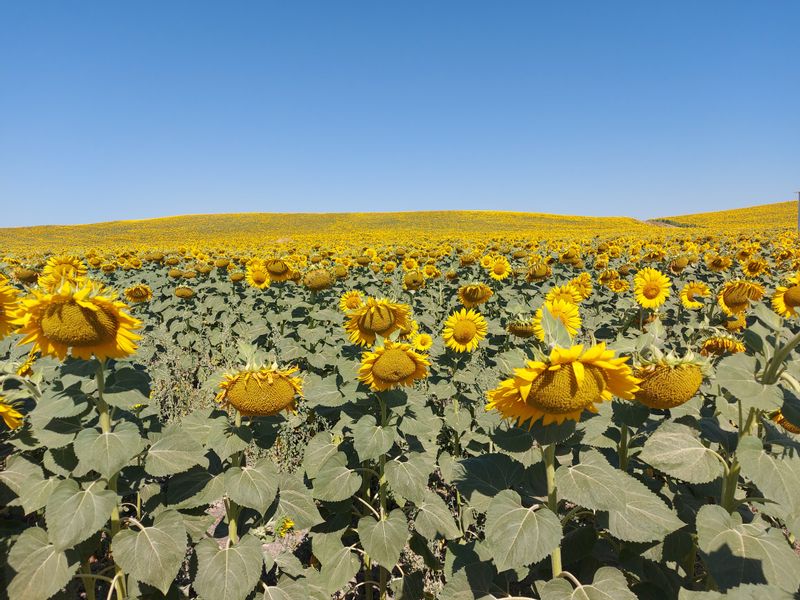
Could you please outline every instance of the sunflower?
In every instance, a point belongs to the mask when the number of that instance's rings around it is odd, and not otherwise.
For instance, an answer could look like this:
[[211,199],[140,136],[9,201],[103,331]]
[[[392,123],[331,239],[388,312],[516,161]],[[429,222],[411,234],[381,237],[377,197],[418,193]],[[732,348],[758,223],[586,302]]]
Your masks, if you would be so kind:
[[342,312],[347,313],[352,310],[360,309],[364,305],[363,296],[361,292],[357,290],[351,290],[344,293],[340,298],[338,307]]
[[539,260],[530,264],[526,275],[526,281],[533,282],[543,281],[552,275],[552,267],[545,260]]
[[650,309],[654,309],[659,307],[665,302],[670,292],[671,282],[669,278],[658,270],[648,267],[637,272],[634,278],[634,291],[636,300],[643,308]]
[[510,262],[503,256],[498,256],[489,269],[489,274],[491,278],[498,281],[502,281],[511,275],[513,271]]
[[800,434],[800,428],[789,421],[786,418],[782,413],[782,411],[778,410],[770,416],[770,419],[786,431],[793,434]]
[[745,351],[745,347],[743,343],[732,337],[725,335],[719,335],[708,338],[704,341],[701,347],[700,354],[704,356],[714,355],[719,356],[726,354],[740,353]]
[[459,287],[458,292],[459,299],[464,307],[468,308],[472,308],[488,301],[492,297],[493,292],[489,286],[483,283],[474,283]]
[[764,288],[760,284],[744,280],[732,280],[724,283],[717,296],[718,304],[725,314],[732,316],[741,315],[750,307],[750,301],[758,301],[764,296]]
[[153,292],[149,285],[145,284],[138,284],[125,289],[124,294],[127,300],[132,303],[136,303],[149,302],[153,296]]
[[617,294],[623,293],[629,290],[630,286],[629,282],[623,279],[617,279],[609,282],[607,286],[611,291]]
[[710,296],[710,291],[708,287],[705,283],[696,281],[690,281],[685,284],[681,290],[680,295],[681,301],[684,307],[688,309],[701,309],[704,303],[695,299],[699,297],[702,298]]
[[759,258],[751,258],[741,262],[741,267],[746,277],[754,278],[759,276],[768,270],[768,264],[763,258],[757,257]]
[[235,283],[241,282],[241,281],[245,280],[246,276],[246,274],[240,271],[232,271],[229,276],[231,281]]
[[411,342],[415,350],[419,352],[427,352],[431,348],[433,344],[433,340],[432,336],[426,333],[417,333],[412,336]]
[[270,272],[268,271],[266,266],[260,261],[252,261],[246,266],[245,279],[247,284],[258,289],[265,289],[269,287],[271,282]]
[[584,272],[579,275],[568,282],[568,285],[570,285],[578,291],[581,301],[588,299],[592,292],[593,287],[591,277],[589,273]]
[[80,259],[74,256],[64,255],[50,257],[44,267],[41,275],[39,279],[39,285],[48,291],[54,291],[63,281],[67,281],[73,284],[87,275],[87,267]]
[[190,287],[186,286],[180,286],[175,289],[174,293],[176,297],[183,299],[189,299],[193,298],[195,294],[194,290]]
[[17,311],[19,307],[19,291],[5,279],[0,276],[0,339],[4,337],[16,329],[14,322],[17,316]]
[[703,381],[703,366],[695,360],[691,353],[682,359],[674,359],[663,357],[639,367],[634,371],[635,376],[640,379],[639,389],[635,394],[635,399],[650,408],[657,409],[668,409],[677,407],[692,399],[697,393]]
[[31,352],[26,359],[25,362],[20,365],[16,372],[18,376],[27,378],[33,376],[33,366],[38,356],[36,352]]
[[562,300],[576,305],[581,302],[581,292],[570,284],[560,286],[556,286],[549,290],[545,297],[545,302],[552,302],[556,300]]
[[800,307],[800,284],[796,283],[790,286],[778,286],[772,298],[771,303],[775,312],[783,317],[787,318],[796,317],[800,315],[797,309]]
[[333,283],[333,279],[330,272],[322,268],[321,268],[308,271],[303,278],[303,285],[310,290],[314,292],[322,291],[331,287]]
[[567,419],[578,421],[583,411],[598,412],[594,405],[615,396],[632,400],[639,381],[633,375],[630,367],[624,364],[629,357],[615,357],[614,351],[605,349],[605,344],[601,343],[584,351],[583,345],[577,345],[570,348],[554,348],[546,361],[528,361],[525,367],[514,370],[514,377],[503,381],[497,388],[488,392],[487,410],[497,409],[505,418],[514,419],[519,426],[529,421],[529,426],[541,419],[543,424],[562,423]]
[[723,256],[716,254],[706,256],[705,261],[708,269],[714,272],[722,272],[727,270],[732,265],[732,259],[729,257]]
[[406,272],[403,278],[403,287],[407,290],[419,290],[425,286],[425,278],[422,272],[418,270],[414,270]]
[[268,272],[269,278],[273,281],[279,282],[286,281],[292,278],[293,273],[292,268],[284,259],[274,258],[265,262],[265,267]]
[[244,416],[272,416],[283,410],[293,413],[296,409],[296,396],[302,396],[302,378],[292,375],[299,370],[296,366],[281,371],[274,363],[271,367],[246,368],[236,373],[224,375],[216,401],[224,405],[231,405]]
[[480,266],[487,270],[491,269],[497,257],[491,254],[487,254],[480,258]]
[[540,341],[544,341],[545,337],[545,333],[542,327],[543,310],[547,309],[551,315],[562,322],[570,335],[573,336],[577,333],[581,326],[581,319],[579,313],[578,306],[570,302],[560,299],[547,302],[537,310],[532,320],[535,335]]
[[445,322],[443,336],[447,347],[459,352],[470,352],[477,348],[478,343],[487,336],[488,328],[487,324],[483,316],[473,309],[462,309],[451,314]]
[[363,346],[373,345],[377,336],[387,337],[396,331],[405,329],[410,326],[410,308],[407,304],[393,303],[386,299],[376,299],[369,296],[365,303],[359,308],[351,311],[348,315],[348,321],[345,326],[351,342]]
[[13,404],[7,401],[4,397],[0,396],[0,417],[9,429],[16,429],[22,424],[24,416],[23,414],[16,410]]
[[393,342],[389,340],[385,340],[384,346],[377,347],[372,351],[363,352],[361,366],[359,370],[359,379],[375,391],[384,391],[400,386],[411,386],[415,380],[421,379],[427,376],[427,368],[430,364],[427,357],[415,351],[410,344]]
[[526,339],[534,336],[536,332],[533,323],[531,319],[518,319],[510,322],[507,326],[507,330],[510,334],[520,338]]
[[125,312],[128,307],[116,299],[116,293],[95,282],[85,280],[76,284],[65,281],[53,292],[34,289],[31,295],[22,300],[18,319],[19,331],[24,336],[19,345],[34,343],[32,351],[38,351],[43,355],[55,356],[63,360],[68,352],[74,357],[88,359],[94,354],[98,359],[126,357],[136,351],[135,341],[141,338],[133,331],[141,327],[141,322]]
[[39,273],[35,270],[22,267],[14,268],[13,275],[14,279],[24,284],[33,284],[37,282],[39,275]]

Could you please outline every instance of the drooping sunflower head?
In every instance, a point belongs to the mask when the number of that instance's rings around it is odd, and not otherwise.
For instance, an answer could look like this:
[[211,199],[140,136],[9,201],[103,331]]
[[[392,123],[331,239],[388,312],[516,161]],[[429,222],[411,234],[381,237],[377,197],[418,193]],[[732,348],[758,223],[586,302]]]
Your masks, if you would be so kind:
[[390,302],[386,299],[379,299],[368,297],[362,306],[348,313],[348,321],[345,326],[351,341],[362,346],[373,345],[377,336],[387,337],[396,331],[406,329],[410,324],[410,305]]
[[16,325],[14,322],[17,317],[17,312],[19,309],[19,292],[7,279],[0,277],[0,339],[1,339],[16,329]]
[[174,292],[175,296],[181,299],[186,300],[193,298],[195,294],[194,290],[190,287],[186,286],[178,286]]
[[38,281],[39,273],[35,270],[23,267],[16,267],[13,272],[13,276],[15,280],[21,283],[29,285],[34,284]]
[[265,262],[265,266],[271,280],[278,282],[286,281],[292,278],[292,267],[286,260],[279,258],[273,258]]
[[551,301],[546,301],[543,306],[537,309],[532,321],[536,337],[543,342],[545,338],[545,332],[542,326],[543,312],[546,309],[554,317],[562,322],[570,335],[573,336],[577,333],[581,326],[581,321],[578,306],[570,302],[558,298]]
[[38,351],[43,355],[54,356],[63,360],[68,353],[74,357],[88,359],[93,355],[99,359],[124,357],[133,354],[136,349],[136,340],[141,338],[133,331],[141,327],[141,322],[125,312],[128,307],[116,299],[116,293],[100,284],[84,280],[76,284],[65,281],[53,292],[34,289],[30,295],[21,301],[21,309],[18,315],[19,333],[24,335],[19,345],[34,343],[32,351]]
[[427,376],[427,368],[430,364],[428,358],[414,350],[410,344],[393,342],[385,339],[384,345],[363,353],[359,375],[359,379],[375,391],[383,391],[402,386],[410,386],[417,380]]
[[351,290],[346,292],[340,297],[339,308],[342,312],[346,313],[360,308],[364,305],[363,296],[361,292],[357,290]]
[[670,288],[672,284],[668,277],[656,269],[650,267],[646,267],[637,272],[634,278],[634,292],[636,300],[643,308],[652,309],[657,308],[665,302],[670,292]]
[[732,336],[726,335],[715,335],[705,340],[701,347],[700,354],[704,356],[721,356],[727,354],[741,353],[745,351],[745,347],[743,343]]
[[517,318],[507,324],[507,331],[512,335],[524,339],[530,338],[535,335],[535,329],[532,318]]
[[588,299],[592,292],[593,286],[591,277],[589,273],[583,272],[578,276],[570,280],[567,284],[572,286],[579,293],[581,301]]
[[746,277],[754,278],[768,271],[768,263],[762,257],[757,257],[755,258],[750,258],[741,262],[741,268]]
[[292,367],[282,370],[274,364],[269,367],[260,366],[249,367],[232,374],[225,374],[216,397],[216,401],[226,406],[232,406],[244,416],[271,416],[283,411],[292,412],[296,411],[296,398],[302,396],[302,378],[293,375],[300,369]]
[[479,342],[486,337],[488,330],[487,322],[481,314],[473,309],[462,309],[451,314],[445,322],[443,334],[446,346],[458,352],[471,352],[477,348]]
[[418,270],[412,270],[406,272],[403,277],[403,285],[404,289],[413,291],[421,289],[425,286],[425,278],[423,273]]
[[531,282],[537,282],[545,280],[552,275],[552,268],[550,264],[544,260],[540,259],[533,262],[529,265],[526,275],[526,281]]
[[741,315],[749,308],[751,301],[759,301],[763,296],[765,291],[763,286],[757,283],[744,280],[733,280],[725,282],[717,296],[717,301],[719,306],[728,316]]
[[149,285],[145,284],[138,284],[125,289],[124,294],[127,300],[132,303],[138,303],[149,302],[153,296],[153,292]]
[[331,287],[333,283],[333,279],[330,272],[327,269],[319,268],[308,271],[303,278],[303,285],[310,290],[314,292],[322,291]]
[[710,291],[708,287],[705,283],[697,281],[689,281],[682,287],[680,294],[681,301],[684,307],[691,310],[695,310],[703,307],[703,302],[697,298],[704,298],[710,296]]
[[75,284],[79,280],[85,278],[87,274],[87,267],[78,257],[66,255],[59,255],[50,257],[42,270],[42,274],[39,278],[39,285],[47,291],[53,291],[65,281]]
[[793,434],[800,434],[800,428],[792,423],[786,419],[781,410],[778,410],[770,415],[770,419],[775,423],[781,427],[786,431]]
[[529,426],[541,419],[543,424],[562,423],[566,420],[579,420],[583,411],[598,412],[594,405],[616,396],[631,400],[638,388],[638,380],[633,375],[631,368],[625,364],[629,357],[615,357],[614,351],[605,349],[605,344],[601,343],[584,351],[583,344],[567,348],[555,347],[545,361],[528,361],[525,367],[514,369],[514,377],[504,380],[499,386],[488,393],[487,410],[498,410],[503,417],[515,420],[518,425],[529,422]]
[[635,376],[640,379],[639,388],[635,395],[635,399],[650,408],[657,409],[668,409],[677,407],[692,399],[697,393],[703,381],[708,366],[706,361],[690,352],[681,358],[671,353],[666,355],[660,352],[656,351],[650,359],[641,361],[634,371]]
[[772,297],[771,302],[774,311],[781,316],[785,318],[794,318],[800,316],[800,284],[796,283],[788,286],[779,286]]
[[458,292],[459,299],[465,308],[472,308],[488,301],[492,297],[493,292],[489,286],[483,283],[474,283],[459,287]]

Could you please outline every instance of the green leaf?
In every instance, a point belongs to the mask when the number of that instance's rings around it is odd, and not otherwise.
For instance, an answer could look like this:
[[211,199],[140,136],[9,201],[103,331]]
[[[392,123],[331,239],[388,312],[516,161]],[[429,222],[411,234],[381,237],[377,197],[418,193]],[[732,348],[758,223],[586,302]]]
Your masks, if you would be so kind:
[[261,600],[293,600],[292,596],[288,593],[280,588],[276,586],[268,586],[264,588],[264,593]]
[[25,513],[29,514],[42,508],[46,503],[53,490],[59,483],[59,479],[54,477],[45,478],[41,467],[31,462],[20,455],[13,455],[7,459],[5,470],[0,471],[0,479],[17,495]]
[[697,514],[698,545],[710,573],[722,592],[744,583],[766,583],[775,585],[788,592],[794,593],[800,585],[800,558],[793,552],[780,529],[760,527],[754,524],[743,524],[741,516],[737,513],[730,514],[719,505],[704,505]]
[[414,520],[415,529],[427,539],[432,540],[439,534],[446,539],[454,539],[460,536],[459,530],[449,509],[442,498],[429,489],[423,488],[422,500],[416,503],[419,510]]
[[554,578],[543,585],[540,591],[542,600],[637,600],[637,596],[628,589],[627,582],[624,574],[616,568],[610,567],[601,567],[595,574],[592,585],[581,585],[574,589],[572,584],[568,580],[561,578]]
[[742,353],[724,357],[717,365],[715,379],[716,383],[722,388],[726,390],[742,403],[743,409],[747,412],[751,408],[766,410],[780,409],[782,402],[782,393],[776,385],[765,385],[756,380],[755,374],[760,367],[755,357]]
[[148,402],[150,391],[150,378],[145,372],[129,367],[125,367],[113,373],[108,377],[104,391],[103,398],[109,405],[128,410],[135,404]]
[[429,476],[434,467],[434,460],[424,453],[408,453],[408,459],[404,462],[393,460],[386,463],[384,472],[392,493],[415,503],[421,502],[428,485]]
[[562,530],[559,518],[548,508],[541,505],[530,507],[523,506],[519,495],[512,490],[505,490],[495,496],[486,512],[486,543],[493,556],[494,561],[499,571],[527,566],[543,559],[559,546],[562,536]]
[[579,463],[574,466],[560,466],[555,473],[559,497],[592,510],[609,511],[609,530],[616,537],[622,540],[636,542],[660,541],[668,534],[684,525],[662,500],[635,478],[611,466],[599,452],[592,450],[582,454]]
[[319,512],[309,490],[298,476],[293,474],[282,474],[279,483],[279,497],[278,516],[286,516],[293,520],[296,528],[301,529],[310,528],[324,521]]
[[373,559],[386,569],[391,571],[398,561],[409,534],[406,518],[401,509],[394,509],[385,519],[378,521],[372,516],[365,516],[358,521],[358,532],[364,549],[369,555]]
[[755,484],[767,498],[777,503],[768,507],[769,511],[786,520],[786,524],[792,531],[796,535],[800,534],[797,530],[796,515],[800,508],[800,498],[798,494],[800,487],[800,459],[793,457],[777,459],[765,452],[761,440],[756,437],[747,435],[741,438],[737,447],[736,454],[741,467],[741,473]]
[[396,436],[396,429],[393,427],[382,427],[377,425],[374,417],[370,415],[364,415],[352,426],[354,446],[362,462],[375,459],[389,451],[394,444],[394,440]]
[[205,457],[203,446],[189,434],[176,426],[169,426],[162,436],[149,448],[145,464],[145,470],[149,475],[160,476],[172,475],[184,472],[197,465],[208,468],[208,461]]
[[75,480],[67,479],[60,482],[50,495],[45,508],[45,517],[50,541],[59,549],[68,549],[85,540],[98,531],[108,522],[112,510],[117,502],[117,494],[111,490],[106,489],[104,481],[96,481],[89,483],[85,489],[81,489]]
[[331,376],[324,378],[318,376],[312,373],[305,375],[303,390],[305,403],[311,408],[319,406],[328,407],[337,407],[343,405],[347,400],[340,391],[335,377]]
[[74,475],[80,476],[94,470],[107,480],[127,465],[130,460],[144,449],[145,443],[140,434],[137,426],[128,422],[120,422],[110,433],[103,433],[95,428],[84,429],[76,437],[73,443],[73,447],[79,462],[78,468]]
[[312,541],[314,555],[318,558],[321,564],[321,579],[325,584],[327,592],[332,595],[346,586],[359,570],[361,563],[357,556],[352,552],[352,548],[343,545],[339,536],[335,534],[315,534]]
[[548,347],[564,347],[569,348],[572,344],[572,339],[568,331],[562,321],[552,315],[545,305],[542,305],[542,313],[541,326],[544,332],[544,340]]
[[638,458],[655,468],[673,477],[690,483],[699,484],[708,483],[723,475],[723,465],[713,451],[704,446],[695,431],[688,426],[672,422],[666,422],[651,435],[645,443],[643,449]]
[[522,478],[524,472],[521,464],[504,454],[487,454],[459,461],[454,470],[453,477],[453,482],[460,492],[468,499],[471,506],[482,512],[487,510],[493,497],[500,492],[510,488]]
[[355,494],[361,486],[362,479],[356,472],[346,466],[347,458],[343,453],[339,452],[327,460],[320,470],[314,481],[313,493],[315,498],[326,501],[336,502],[346,500]]
[[78,556],[72,551],[61,551],[48,541],[48,536],[44,529],[33,527],[25,530],[15,542],[8,555],[8,564],[17,573],[9,583],[7,591],[10,600],[47,600],[67,585],[80,565]]
[[272,503],[277,493],[278,487],[278,470],[269,458],[262,458],[251,467],[231,467],[225,473],[225,488],[230,498],[240,505],[252,508],[263,515]]
[[180,514],[173,510],[166,510],[155,517],[153,525],[139,530],[123,529],[112,539],[112,546],[115,562],[126,572],[143,582],[155,587],[165,594],[177,575],[186,555],[187,533]]
[[338,451],[338,445],[333,442],[331,432],[324,431],[317,434],[311,439],[306,447],[303,464],[306,474],[310,479],[314,479],[317,475],[321,466],[332,456]]
[[679,593],[678,600],[794,600],[796,596],[777,587],[769,585],[759,584],[745,584],[728,590],[724,593],[717,592],[693,591],[687,590],[682,588]]
[[221,420],[216,422],[209,435],[207,440],[207,444],[217,455],[222,460],[226,460],[234,454],[245,450],[252,440],[253,435],[250,427],[245,425],[237,427]]
[[261,575],[263,561],[260,539],[248,534],[244,536],[234,545],[221,549],[215,540],[205,538],[196,545],[198,563],[197,575],[192,586],[203,600],[244,600],[254,589]]

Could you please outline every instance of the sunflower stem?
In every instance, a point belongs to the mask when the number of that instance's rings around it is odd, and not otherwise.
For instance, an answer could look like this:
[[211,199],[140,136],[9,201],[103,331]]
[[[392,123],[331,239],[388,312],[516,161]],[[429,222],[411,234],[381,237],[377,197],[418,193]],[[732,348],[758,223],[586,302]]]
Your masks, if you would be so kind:
[[[548,498],[547,506],[557,517],[558,513],[558,502],[556,485],[555,480],[555,442],[546,446],[544,450],[544,457],[546,472],[546,478]],[[551,556],[552,578],[558,577],[562,571],[562,566],[561,547],[559,542],[559,546],[552,552]]]
[[[385,471],[386,457],[386,453],[382,453],[379,458],[379,478],[378,482],[379,488],[380,516],[382,520],[386,519],[387,505],[387,495]],[[380,600],[386,600],[387,588],[388,572],[383,566],[379,566],[379,596]],[[379,393],[378,395],[381,412],[381,428],[385,427],[388,422],[388,413],[385,401]]]
[[[238,517],[240,512],[240,508],[236,502],[229,498],[225,499],[226,517],[228,522],[229,536],[230,542],[235,545],[239,540],[238,529]],[[233,467],[239,467],[243,465],[244,451],[239,451],[232,456],[231,463]],[[234,419],[235,427],[240,428],[243,420],[240,412],[236,409]]]
[[800,333],[798,333],[783,346],[777,349],[773,357],[768,362],[762,377],[762,384],[773,384],[777,381],[779,369],[795,347],[800,343]]
[[618,447],[619,466],[622,471],[627,471],[628,465],[628,455],[629,433],[628,424],[622,424],[620,431],[620,441]]
[[[105,381],[105,360],[100,360],[96,372],[97,395],[96,408],[98,412],[101,431],[105,434],[111,433],[111,418],[108,405],[104,399]],[[110,517],[111,527],[111,540],[113,545],[113,539],[120,530],[120,507],[118,501],[112,509]],[[121,568],[115,562],[115,582],[118,596],[125,597],[126,593],[126,589],[125,576]],[[117,495],[117,476],[115,473],[108,481],[107,487]]]

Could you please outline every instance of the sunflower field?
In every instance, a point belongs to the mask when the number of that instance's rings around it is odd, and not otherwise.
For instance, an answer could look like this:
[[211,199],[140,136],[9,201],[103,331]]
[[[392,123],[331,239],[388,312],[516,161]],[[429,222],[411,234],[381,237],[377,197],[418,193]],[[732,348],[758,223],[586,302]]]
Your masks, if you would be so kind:
[[788,203],[731,212],[649,221],[483,213],[364,216],[239,218],[240,229],[213,217],[75,227],[0,231],[0,597],[8,600],[161,598],[218,600],[427,599],[657,600],[791,599],[800,591],[800,278],[800,249]]

